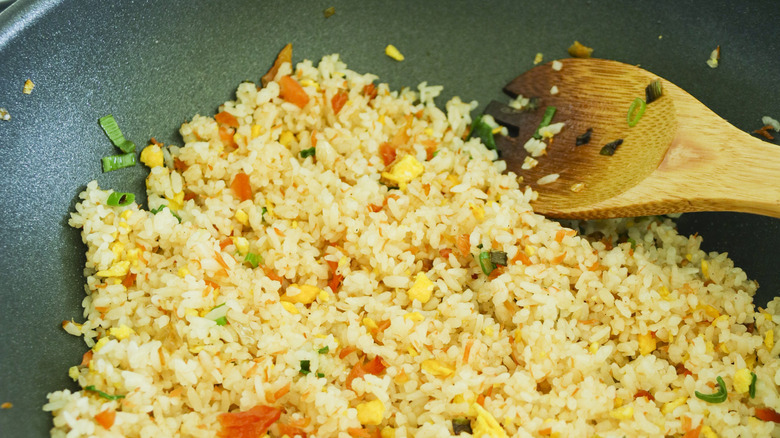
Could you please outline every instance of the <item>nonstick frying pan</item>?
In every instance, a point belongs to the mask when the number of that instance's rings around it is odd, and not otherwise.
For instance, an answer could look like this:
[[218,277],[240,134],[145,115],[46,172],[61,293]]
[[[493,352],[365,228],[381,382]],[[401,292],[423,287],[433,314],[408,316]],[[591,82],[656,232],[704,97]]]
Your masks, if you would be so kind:
[[[445,86],[440,105],[453,95],[480,102],[479,112],[493,99],[505,99],[500,91],[507,82],[532,66],[535,53],[542,52],[546,61],[567,56],[566,49],[575,39],[595,48],[594,56],[637,64],[676,83],[738,127],[750,131],[759,128],[764,114],[780,119],[780,35],[780,11],[774,1],[719,2],[691,0],[643,2],[595,1],[409,1],[377,2],[342,0],[290,1],[152,1],[44,0],[16,2],[0,13],[0,106],[10,111],[11,121],[0,121],[0,315],[0,401],[14,404],[11,409],[0,409],[0,436],[45,437],[51,427],[51,416],[41,410],[49,391],[77,387],[67,376],[67,368],[78,363],[86,347],[81,340],[65,333],[59,325],[64,319],[82,320],[84,248],[78,231],[67,226],[68,214],[86,183],[95,178],[102,187],[143,194],[143,166],[102,174],[99,159],[114,149],[97,124],[98,117],[112,113],[128,138],[144,146],[151,136],[167,144],[181,144],[177,126],[197,113],[212,114],[242,80],[258,81],[283,45],[292,41],[295,61],[338,52],[353,70],[376,73],[395,89],[424,81]],[[761,285],[757,301],[763,305],[779,293],[780,220],[744,214],[704,213],[683,215],[677,222],[682,233],[703,235],[705,250],[725,251]],[[392,42],[407,58],[400,63],[384,56],[384,47]],[[720,67],[712,69],[704,63],[717,45],[722,47]],[[36,84],[31,95],[21,93],[27,78]],[[322,11],[333,6],[336,14],[326,19]]]

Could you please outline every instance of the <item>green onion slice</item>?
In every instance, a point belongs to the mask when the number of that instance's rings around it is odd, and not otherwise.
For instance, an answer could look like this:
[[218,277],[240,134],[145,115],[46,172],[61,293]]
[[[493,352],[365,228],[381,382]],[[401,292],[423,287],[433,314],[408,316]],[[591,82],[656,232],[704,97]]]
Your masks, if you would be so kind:
[[300,363],[300,373],[306,375],[310,373],[311,373],[310,366],[310,360],[301,360]]
[[165,205],[161,205],[156,208],[149,211],[156,215],[164,209],[168,209],[171,214],[172,215],[177,219],[180,224],[182,221],[181,217],[167,206]]
[[550,125],[554,116],[556,111],[556,107],[552,106],[547,106],[545,109],[544,115],[533,136],[536,139],[541,139],[541,134],[539,133],[540,129]]
[[103,172],[108,172],[116,170],[123,168],[134,166],[136,163],[136,158],[134,153],[130,152],[130,153],[115,155],[107,156],[102,158],[102,164]]
[[631,104],[628,111],[627,116],[627,122],[630,128],[636,126],[644,113],[646,109],[646,105],[645,101],[640,98],[635,98]]
[[470,420],[467,418],[457,418],[452,420],[453,434],[455,435],[459,435],[464,432],[471,434],[473,433]]
[[484,116],[481,115],[474,119],[469,136],[471,138],[478,137],[487,148],[495,151],[496,147],[495,139],[493,133],[493,128],[489,124],[484,121]]
[[117,206],[122,207],[127,206],[131,204],[135,201],[135,195],[132,193],[116,192],[112,192],[109,196],[106,203],[110,206]]
[[329,351],[329,346],[326,346],[317,350],[319,354],[327,354]]
[[126,140],[113,116],[109,114],[109,115],[100,118],[99,123],[102,128],[113,144],[125,153],[135,152],[135,145],[132,141]]
[[490,275],[493,270],[495,269],[495,265],[491,261],[490,252],[486,251],[482,251],[479,255],[478,259],[482,270],[485,275]]
[[245,257],[244,261],[250,264],[253,268],[257,268],[263,261],[263,257],[258,254],[250,252],[248,252]]
[[495,265],[507,266],[508,257],[506,252],[502,251],[490,251],[490,262]]
[[315,147],[311,147],[311,148],[301,150],[300,152],[300,156],[303,158],[308,158],[306,157],[314,156],[316,152],[316,148]]
[[205,318],[215,321],[218,325],[223,326],[227,324],[226,316],[228,309],[224,302],[217,306],[216,306],[209,311],[205,316]]
[[89,385],[84,388],[85,390],[97,393],[100,397],[110,400],[117,400],[125,398],[125,395],[111,395],[99,390],[93,385]]
[[326,374],[320,372],[316,373],[316,375],[318,378],[324,378]]
[[705,394],[695,391],[695,396],[700,399],[706,402],[711,403],[721,403],[727,400],[728,395],[725,383],[722,377],[718,376],[716,380],[718,384],[719,388],[717,392],[710,394]]
[[756,390],[757,375],[753,372],[751,372],[751,382],[749,386],[749,394],[750,398],[755,398]]

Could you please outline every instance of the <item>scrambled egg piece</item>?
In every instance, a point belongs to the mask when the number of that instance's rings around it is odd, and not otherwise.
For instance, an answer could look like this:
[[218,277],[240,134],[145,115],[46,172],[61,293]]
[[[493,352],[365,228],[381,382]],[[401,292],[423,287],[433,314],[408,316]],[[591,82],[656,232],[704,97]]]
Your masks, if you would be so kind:
[[243,225],[246,226],[250,223],[249,222],[248,214],[241,209],[238,209],[235,214],[234,216],[237,221]]
[[379,425],[382,421],[385,410],[383,403],[379,400],[374,400],[356,405],[358,421],[363,425]]
[[69,368],[68,374],[71,379],[75,381],[77,381],[80,375],[79,371],[78,366],[73,366]]
[[752,380],[752,375],[749,369],[743,367],[734,373],[733,382],[733,386],[735,391],[739,393],[745,393],[749,391],[749,387]]
[[718,438],[718,435],[714,432],[710,426],[704,426],[702,427],[701,432],[704,438]]
[[405,190],[407,184],[424,172],[424,166],[413,155],[405,155],[404,157],[398,160],[390,167],[389,171],[382,172],[381,177],[386,184],[399,187],[401,190]]
[[445,377],[449,376],[453,374],[455,370],[449,366],[437,360],[433,359],[430,359],[423,361],[421,367],[423,371],[437,377]]
[[294,314],[299,314],[298,310],[292,302],[284,301],[282,301],[281,304],[289,313]]
[[150,144],[143,149],[140,154],[140,161],[148,167],[150,168],[164,166],[164,155],[162,150],[159,146],[154,144]]
[[385,426],[381,431],[380,434],[381,438],[395,438],[395,429],[389,426]]
[[130,261],[119,261],[110,267],[109,269],[98,271],[95,275],[99,277],[121,277],[126,275],[129,271],[130,265]]
[[414,322],[419,322],[424,320],[425,319],[423,315],[418,312],[412,312],[405,315],[404,314],[404,319],[406,319],[410,320]]
[[473,424],[473,437],[484,437],[486,434],[492,438],[508,438],[506,433],[498,422],[490,413],[477,403],[473,403],[470,408],[477,414]]
[[321,290],[318,287],[309,285],[301,285],[293,284],[289,287],[298,289],[300,292],[294,295],[289,295],[285,292],[283,296],[282,294],[281,300],[293,303],[309,304],[313,302]]
[[96,344],[92,348],[94,352],[98,352],[109,342],[109,338],[107,337],[103,337],[98,340]]
[[253,139],[259,136],[263,133],[264,129],[263,126],[255,124],[256,125],[252,125],[251,130],[251,138]]
[[633,406],[629,405],[626,405],[619,408],[615,409],[610,412],[610,416],[618,420],[627,420],[633,418],[634,414]]
[[128,326],[123,324],[118,327],[113,327],[109,329],[108,334],[119,340],[125,339],[129,337],[133,334],[135,334],[134,330]]
[[246,238],[238,236],[239,237],[233,237],[232,239],[235,246],[239,254],[244,255],[248,253],[249,249],[249,242]]
[[773,330],[769,330],[766,334],[765,336],[764,343],[767,348],[767,349],[771,350],[773,348],[774,344],[774,334]]
[[279,143],[288,148],[294,138],[294,134],[290,131],[284,130],[280,135],[279,139]]
[[398,61],[403,61],[404,57],[401,53],[396,47],[391,44],[388,44],[385,49],[385,54],[390,57]]
[[377,324],[372,318],[366,317],[362,319],[362,322],[365,327],[370,330],[374,329],[378,329],[378,325]]
[[430,280],[427,277],[424,272],[419,272],[416,277],[414,283],[407,293],[411,300],[417,300],[424,304],[428,302],[431,298],[434,287],[434,283]]
[[668,414],[675,410],[678,407],[682,405],[687,401],[687,397],[681,397],[666,403],[662,406],[661,411],[664,414]]
[[652,353],[656,348],[656,340],[652,333],[648,332],[649,333],[642,334],[638,336],[638,339],[640,354],[645,355]]

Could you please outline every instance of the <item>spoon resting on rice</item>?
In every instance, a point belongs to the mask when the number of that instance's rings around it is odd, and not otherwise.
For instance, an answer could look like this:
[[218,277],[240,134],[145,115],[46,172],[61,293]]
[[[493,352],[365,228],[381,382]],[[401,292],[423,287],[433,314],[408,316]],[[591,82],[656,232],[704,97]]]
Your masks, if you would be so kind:
[[[685,91],[668,81],[638,67],[610,60],[571,58],[537,66],[512,81],[504,88],[509,95],[537,96],[538,107],[533,110],[514,109],[494,101],[486,110],[499,123],[517,129],[517,136],[495,135],[495,142],[508,169],[523,177],[524,182],[538,192],[538,199],[532,204],[536,212],[552,217],[589,219],[638,216],[697,211],[735,211],[780,217],[780,147],[753,137],[730,124]],[[543,151],[525,144],[535,133],[546,112],[548,117],[554,111],[552,122],[565,122],[562,130],[551,138],[541,138]],[[537,155],[531,160],[525,146]],[[657,80],[652,93],[645,89]]]

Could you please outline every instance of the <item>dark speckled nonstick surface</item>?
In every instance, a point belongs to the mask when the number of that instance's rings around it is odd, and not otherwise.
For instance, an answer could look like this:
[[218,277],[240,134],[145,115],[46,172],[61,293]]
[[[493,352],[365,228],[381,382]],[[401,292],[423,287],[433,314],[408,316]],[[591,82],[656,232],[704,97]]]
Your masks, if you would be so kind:
[[[501,89],[509,80],[531,67],[535,52],[543,52],[546,60],[566,56],[566,48],[576,39],[595,48],[595,56],[639,64],[681,86],[739,128],[755,130],[764,114],[780,118],[780,37],[778,31],[780,12],[775,1],[722,2],[677,0],[648,2],[486,1],[425,2],[420,0],[384,2],[335,0],[321,1],[68,1],[18,1],[0,14],[0,106],[9,109],[13,119],[0,125],[0,404],[11,401],[13,408],[0,410],[0,435],[10,437],[44,437],[52,425],[49,414],[40,411],[48,391],[75,387],[67,376],[67,368],[78,363],[86,348],[81,340],[66,334],[59,325],[63,319],[81,320],[84,252],[78,231],[67,227],[68,214],[88,180],[97,179],[102,187],[143,193],[143,166],[102,175],[99,158],[115,151],[96,123],[99,117],[112,112],[128,138],[143,146],[151,136],[166,143],[180,143],[177,126],[196,113],[212,114],[242,80],[259,80],[285,42],[293,42],[295,61],[338,52],[353,70],[374,72],[394,87],[415,86],[422,81],[446,86],[439,103],[456,94],[484,105],[501,96]],[[685,214],[678,223],[682,232],[703,234],[705,249],[725,251],[761,285],[760,303],[779,293],[780,220],[742,214]],[[704,62],[717,44],[722,46],[721,66],[713,71]],[[397,46],[407,58],[401,64],[383,55],[388,42]],[[37,84],[31,96],[21,92],[27,77]],[[325,20],[322,11],[335,5],[336,14]]]

